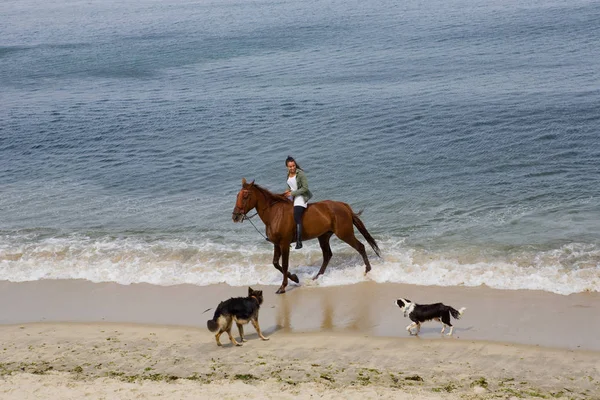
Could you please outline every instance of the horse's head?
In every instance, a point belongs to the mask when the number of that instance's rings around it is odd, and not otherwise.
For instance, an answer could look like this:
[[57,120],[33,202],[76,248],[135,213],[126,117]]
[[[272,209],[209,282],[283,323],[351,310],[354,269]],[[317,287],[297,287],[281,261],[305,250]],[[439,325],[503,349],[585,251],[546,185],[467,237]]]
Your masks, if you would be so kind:
[[245,177],[242,180],[242,188],[237,195],[236,203],[232,214],[232,218],[233,222],[242,222],[246,218],[246,214],[253,208],[255,207],[257,201],[252,189],[254,185],[254,181],[247,183]]

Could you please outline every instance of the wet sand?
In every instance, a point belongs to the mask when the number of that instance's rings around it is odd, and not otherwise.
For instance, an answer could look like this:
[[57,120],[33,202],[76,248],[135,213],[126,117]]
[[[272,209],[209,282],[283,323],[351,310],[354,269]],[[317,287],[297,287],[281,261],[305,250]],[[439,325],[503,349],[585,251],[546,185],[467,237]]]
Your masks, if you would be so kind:
[[[456,308],[467,307],[463,318],[455,323],[455,339],[478,340],[573,349],[584,349],[600,351],[600,317],[600,293],[585,293],[566,296],[538,291],[518,290],[496,290],[485,287],[427,287],[397,284],[362,283],[354,285],[334,287],[294,286],[284,295],[275,295],[276,286],[255,286],[264,291],[264,303],[261,309],[261,325],[266,332],[282,331],[286,333],[335,332],[384,337],[407,337],[406,327],[410,322],[393,303],[397,297],[404,297],[419,303],[443,302]],[[81,280],[50,280],[20,283],[0,282],[0,304],[11,304],[0,311],[0,324],[16,324],[32,322],[112,322],[190,326],[204,329],[216,306],[223,299],[247,295],[247,288],[224,285],[198,286],[189,285],[157,286],[146,284],[121,285],[113,283],[93,283]],[[420,339],[439,338],[440,325],[434,322],[423,325]]]

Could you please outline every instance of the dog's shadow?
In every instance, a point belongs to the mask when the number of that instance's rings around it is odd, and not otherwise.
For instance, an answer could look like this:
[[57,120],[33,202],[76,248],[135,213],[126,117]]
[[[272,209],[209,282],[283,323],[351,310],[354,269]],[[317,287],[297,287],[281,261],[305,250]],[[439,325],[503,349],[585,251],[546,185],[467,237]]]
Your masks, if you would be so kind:
[[[243,342],[245,346],[248,342],[257,340],[258,341],[262,341],[258,335],[256,331],[249,333],[245,328],[244,334],[245,342]],[[270,339],[271,335],[285,328],[279,325],[275,325],[264,330],[262,330],[263,335]],[[220,347],[226,348],[235,347],[240,347],[233,345],[233,343],[224,344]],[[239,332],[238,334],[233,336],[236,340],[236,341],[240,342]],[[233,334],[233,330],[232,333]]]
[[[262,330],[263,335],[267,337],[269,337],[273,334],[283,329],[283,327],[279,325],[275,325],[275,326]],[[257,332],[255,331],[251,333],[249,331],[247,334],[245,329],[244,335],[245,339],[260,339]]]
[[441,328],[429,327],[422,327],[418,335],[412,334],[409,336],[414,337],[419,338],[424,335],[433,335],[437,334],[441,337],[451,337],[456,336],[460,333],[470,331],[475,328],[473,326],[462,328],[464,327],[456,327],[455,325],[453,332],[453,336],[447,336],[448,328],[447,328],[445,333],[441,333]]

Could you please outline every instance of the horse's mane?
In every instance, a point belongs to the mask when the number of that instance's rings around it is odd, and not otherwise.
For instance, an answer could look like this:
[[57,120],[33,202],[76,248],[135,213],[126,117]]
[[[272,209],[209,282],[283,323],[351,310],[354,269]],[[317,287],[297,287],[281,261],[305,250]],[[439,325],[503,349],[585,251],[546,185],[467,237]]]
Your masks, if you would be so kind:
[[268,203],[271,204],[280,202],[285,203],[292,203],[292,201],[286,197],[281,194],[276,194],[271,192],[267,189],[256,184],[252,185],[260,192],[264,195],[267,200]]

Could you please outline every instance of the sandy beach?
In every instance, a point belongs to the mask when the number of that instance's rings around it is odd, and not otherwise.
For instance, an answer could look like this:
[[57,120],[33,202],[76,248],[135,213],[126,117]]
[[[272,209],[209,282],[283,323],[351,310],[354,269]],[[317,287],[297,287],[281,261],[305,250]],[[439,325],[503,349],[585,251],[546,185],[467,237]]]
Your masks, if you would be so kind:
[[[246,327],[247,342],[241,347],[233,347],[223,336],[224,347],[217,347],[213,335],[204,327],[220,300],[245,294],[246,288],[218,285],[201,287],[189,285],[162,287],[150,285],[122,285],[81,281],[41,281],[21,283],[0,282],[0,374],[0,399],[69,398],[114,399],[154,398],[393,398],[419,399],[458,398],[543,398],[600,399],[600,346],[598,313],[600,302],[598,292],[564,296],[532,291],[505,291],[486,288],[450,288],[371,283],[325,288],[308,285],[294,288],[284,295],[274,295],[276,287],[255,287],[264,290],[265,298],[260,317],[262,329],[271,340],[261,342],[251,326]],[[468,309],[462,319],[455,323],[455,337],[441,337],[437,323],[425,324],[419,337],[409,337],[405,329],[409,322],[392,303],[399,296],[423,303],[438,301]]]

